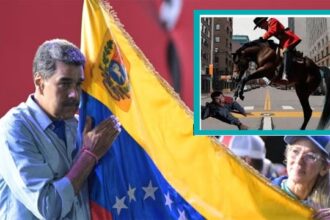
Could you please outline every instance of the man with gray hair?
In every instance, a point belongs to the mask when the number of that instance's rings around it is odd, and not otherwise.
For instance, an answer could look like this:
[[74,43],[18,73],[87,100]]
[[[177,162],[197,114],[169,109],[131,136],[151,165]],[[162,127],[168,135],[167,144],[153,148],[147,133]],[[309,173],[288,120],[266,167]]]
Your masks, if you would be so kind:
[[86,180],[96,163],[108,150],[120,131],[120,125],[116,118],[112,117],[102,122],[95,128],[91,130],[91,119],[87,118],[82,141],[77,139],[77,121],[74,116],[78,109],[82,83],[84,79],[83,70],[85,59],[83,55],[77,47],[66,40],[54,39],[43,43],[37,50],[33,64],[33,78],[36,92],[28,97],[27,101],[13,108],[4,116],[0,120],[0,215],[1,219],[90,219],[88,195]]
[[238,156],[244,161],[255,169],[267,178],[272,179],[278,176],[272,163],[269,159],[266,158],[266,149],[265,144],[262,138],[258,136],[254,135],[248,135],[244,136],[232,136],[228,146],[233,153]]

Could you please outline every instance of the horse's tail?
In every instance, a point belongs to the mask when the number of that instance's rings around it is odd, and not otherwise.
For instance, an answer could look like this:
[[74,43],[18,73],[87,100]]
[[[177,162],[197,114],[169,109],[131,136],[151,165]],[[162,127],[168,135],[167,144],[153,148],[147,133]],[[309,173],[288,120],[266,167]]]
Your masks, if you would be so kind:
[[320,72],[322,76],[321,83],[324,83],[322,82],[324,79],[325,83],[325,100],[323,109],[321,117],[319,123],[317,127],[318,130],[323,130],[329,126],[330,122],[330,70],[328,67],[322,66],[320,68]]

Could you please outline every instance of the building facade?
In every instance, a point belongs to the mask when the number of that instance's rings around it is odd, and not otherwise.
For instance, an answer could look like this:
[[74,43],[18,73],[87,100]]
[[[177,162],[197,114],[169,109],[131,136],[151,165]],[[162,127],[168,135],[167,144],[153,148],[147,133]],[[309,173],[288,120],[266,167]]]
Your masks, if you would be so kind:
[[306,24],[306,17],[298,17],[292,18],[294,17],[289,17],[288,20],[288,27],[298,36],[299,36],[302,41],[301,42],[296,48],[296,49],[300,51],[306,56],[308,56],[308,49],[307,51],[308,45],[307,33]]
[[306,18],[306,24],[308,40],[308,53],[309,57],[313,59],[316,64],[322,66],[329,66],[330,64],[330,59],[329,48],[330,44],[329,39],[330,22],[330,18],[321,17],[319,18]]
[[209,17],[205,17],[201,18],[201,62],[201,71],[202,75],[204,75],[208,74],[208,68],[210,64],[210,60],[211,56],[210,57],[211,51],[211,31],[212,31],[211,27],[212,19]]
[[294,30],[297,35],[301,37],[302,41],[298,46],[297,49],[302,50],[304,54],[311,58],[317,65],[330,67],[330,53],[329,49],[330,45],[330,18],[324,17],[305,17],[303,18],[292,18],[294,26]]
[[223,84],[221,81],[221,75],[228,75],[232,73],[233,64],[231,52],[232,52],[232,18],[228,17],[202,17],[201,20],[201,69],[200,71],[202,75],[202,92],[207,92],[208,88],[206,88],[207,81],[210,77],[210,73],[214,74],[213,75],[212,89],[217,90],[222,90]]
[[[238,48],[244,44],[250,42],[249,36],[248,35],[234,35],[232,37],[232,41],[235,42],[236,45],[237,45],[236,47],[234,47],[232,49],[233,52],[235,52]],[[238,45],[239,47],[237,47]]]

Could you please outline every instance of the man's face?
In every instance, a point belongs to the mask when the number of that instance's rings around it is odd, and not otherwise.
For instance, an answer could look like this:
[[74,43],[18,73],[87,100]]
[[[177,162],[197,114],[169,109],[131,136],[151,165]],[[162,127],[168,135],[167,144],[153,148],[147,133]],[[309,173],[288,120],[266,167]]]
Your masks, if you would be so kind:
[[72,118],[78,109],[80,97],[81,89],[81,84],[83,80],[83,66],[70,65],[57,61],[56,64],[56,69],[54,73],[50,78],[46,79],[42,78],[40,75],[35,77],[35,82],[37,86],[35,97],[41,107],[52,119],[58,119],[63,120]]
[[267,20],[265,20],[262,22],[261,23],[259,27],[262,29],[267,30],[268,28],[268,24]]
[[217,96],[219,97],[215,97],[215,99],[214,99],[217,104],[222,105],[224,104],[225,100],[224,96],[222,95]]

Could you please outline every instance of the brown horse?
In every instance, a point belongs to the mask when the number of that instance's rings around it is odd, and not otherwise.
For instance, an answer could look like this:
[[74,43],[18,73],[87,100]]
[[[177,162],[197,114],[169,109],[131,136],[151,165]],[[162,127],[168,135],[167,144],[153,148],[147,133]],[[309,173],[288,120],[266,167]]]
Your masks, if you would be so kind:
[[[317,128],[323,130],[329,126],[330,116],[330,102],[329,98],[330,84],[330,70],[326,67],[318,67],[309,57],[294,57],[291,68],[291,72],[288,76],[289,81],[281,81],[281,67],[279,71],[277,66],[281,66],[282,60],[278,52],[276,54],[277,45],[271,41],[256,40],[245,44],[234,53],[233,52],[234,70],[234,77],[239,82],[234,96],[235,100],[239,96],[243,101],[244,85],[250,80],[266,77],[271,80],[272,84],[288,85],[289,84],[295,86],[296,93],[303,109],[304,117],[303,123],[300,129],[305,129],[312,115],[312,110],[309,103],[309,97],[311,94],[319,85],[323,76],[326,83],[326,93],[324,106],[321,118]],[[248,75],[244,74],[248,68],[251,61],[255,62],[257,65],[256,71]]]

